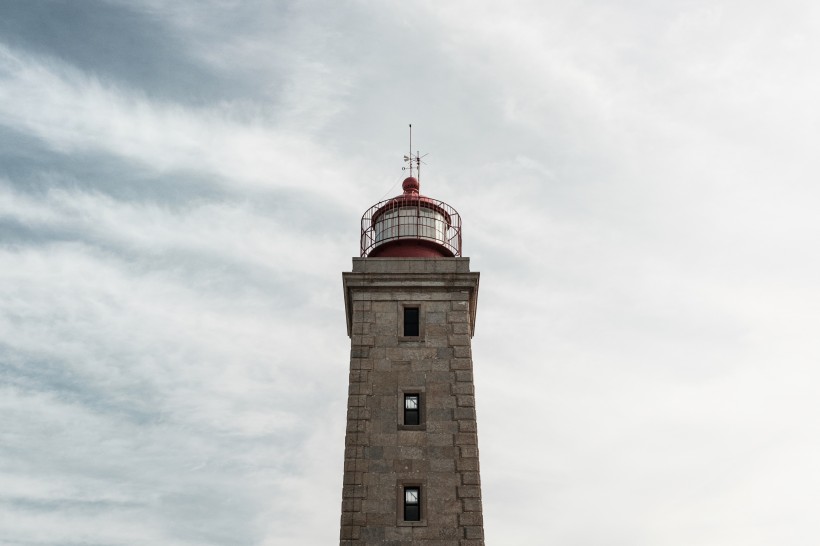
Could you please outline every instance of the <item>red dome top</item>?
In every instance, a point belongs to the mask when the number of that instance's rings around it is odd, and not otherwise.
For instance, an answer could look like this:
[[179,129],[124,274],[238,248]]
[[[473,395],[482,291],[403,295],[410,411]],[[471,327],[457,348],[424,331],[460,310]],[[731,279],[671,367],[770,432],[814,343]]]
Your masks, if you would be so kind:
[[402,187],[405,194],[418,194],[420,189],[420,185],[418,180],[412,176],[405,179],[402,184]]

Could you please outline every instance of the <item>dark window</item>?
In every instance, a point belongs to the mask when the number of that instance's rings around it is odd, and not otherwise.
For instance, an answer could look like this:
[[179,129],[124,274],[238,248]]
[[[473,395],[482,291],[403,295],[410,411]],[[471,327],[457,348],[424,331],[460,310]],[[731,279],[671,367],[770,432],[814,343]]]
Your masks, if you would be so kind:
[[421,493],[420,486],[404,487],[404,521],[420,521],[421,519],[420,507]]
[[420,398],[419,394],[405,394],[404,399],[404,425],[420,425]]
[[419,307],[404,307],[404,330],[403,335],[407,337],[419,337]]

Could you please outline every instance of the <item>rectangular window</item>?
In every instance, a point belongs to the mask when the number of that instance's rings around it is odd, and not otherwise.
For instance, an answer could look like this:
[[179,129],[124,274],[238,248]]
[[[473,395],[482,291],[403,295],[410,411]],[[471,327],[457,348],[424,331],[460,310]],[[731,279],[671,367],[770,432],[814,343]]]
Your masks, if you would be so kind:
[[420,397],[418,393],[406,393],[404,397],[404,424],[414,426],[420,424]]
[[398,337],[400,342],[405,342],[416,343],[423,340],[425,335],[425,316],[423,312],[425,305],[423,302],[413,301],[398,302]]
[[397,422],[396,423],[398,430],[426,430],[425,386],[399,386],[396,398]]
[[418,307],[404,307],[404,314],[403,318],[404,330],[403,335],[407,337],[417,337],[420,335],[419,320],[419,313],[420,311]]
[[423,527],[427,526],[427,500],[425,496],[425,482],[416,480],[409,479],[407,480],[399,480],[395,489],[396,499],[396,525],[399,527]]
[[421,521],[421,488],[418,486],[408,486],[404,488],[404,521]]

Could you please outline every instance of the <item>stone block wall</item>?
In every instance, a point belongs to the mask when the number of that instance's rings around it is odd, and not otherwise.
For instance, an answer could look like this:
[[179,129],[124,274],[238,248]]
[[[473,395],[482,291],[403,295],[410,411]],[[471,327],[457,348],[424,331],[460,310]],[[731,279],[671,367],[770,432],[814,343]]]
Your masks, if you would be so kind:
[[[344,274],[345,296],[351,340],[350,372],[340,544],[408,545],[413,544],[475,546],[484,544],[471,347],[479,274],[469,272],[468,258],[367,258],[354,260],[353,272]],[[403,485],[420,485],[422,492],[421,522],[403,522],[401,496]],[[422,422],[419,426],[402,425],[402,405],[405,391],[421,394]],[[404,338],[400,329],[403,304],[417,305],[420,309],[421,335],[416,338]]]

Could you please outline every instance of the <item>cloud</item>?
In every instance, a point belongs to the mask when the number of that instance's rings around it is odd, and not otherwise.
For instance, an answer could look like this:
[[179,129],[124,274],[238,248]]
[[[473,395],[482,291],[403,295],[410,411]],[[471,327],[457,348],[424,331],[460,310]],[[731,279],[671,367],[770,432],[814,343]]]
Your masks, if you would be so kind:
[[[167,255],[155,260],[133,252],[123,256],[87,243],[58,242],[27,249],[7,247],[1,252],[3,317],[0,323],[5,400],[14,410],[14,425],[3,427],[7,440],[2,475],[38,475],[37,484],[59,473],[68,490],[35,501],[30,493],[5,500],[34,523],[52,513],[63,514],[64,520],[50,521],[51,537],[92,536],[105,543],[128,543],[113,536],[129,530],[117,520],[150,517],[159,509],[175,520],[193,523],[211,510],[234,514],[195,525],[201,535],[162,530],[157,520],[156,542],[224,543],[238,514],[255,511],[258,496],[275,495],[284,476],[295,477],[311,464],[302,458],[303,442],[314,433],[304,427],[316,410],[313,397],[326,398],[334,383],[344,381],[344,372],[330,375],[323,369],[343,351],[339,304],[335,309],[341,329],[334,342],[307,355],[288,341],[299,338],[313,315],[301,301],[268,296],[271,286],[245,282],[241,290],[231,287],[246,276],[223,266],[206,270]],[[109,535],[92,532],[103,513],[114,518]],[[16,527],[3,534],[8,537],[28,536],[23,528]],[[125,505],[99,500],[108,494],[124,498]],[[251,526],[242,542],[260,540]],[[43,504],[36,518],[27,508],[33,503]],[[327,329],[319,322],[311,327],[319,335]],[[336,437],[340,440],[344,425],[338,417]],[[79,502],[88,508],[67,517]],[[234,503],[229,513],[221,506],[226,502]],[[38,457],[26,455],[36,449]]]
[[[17,53],[7,47],[0,50],[0,75],[3,85],[0,122],[20,132],[36,136],[61,153],[101,152],[140,163],[160,173],[187,171],[216,176],[228,183],[264,188],[287,188],[316,193],[311,182],[331,174],[327,169],[315,169],[316,164],[330,165],[336,159],[297,135],[277,131],[256,121],[239,122],[232,112],[218,108],[193,110],[177,104],[152,102],[140,94],[120,89],[66,65]],[[335,177],[334,186],[343,191],[346,177]]]

